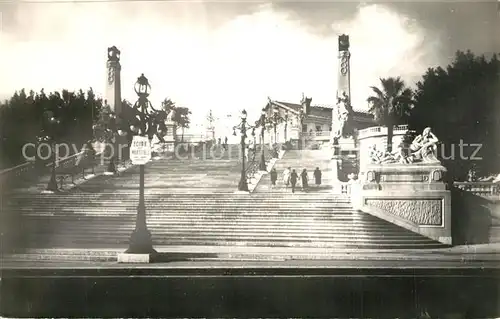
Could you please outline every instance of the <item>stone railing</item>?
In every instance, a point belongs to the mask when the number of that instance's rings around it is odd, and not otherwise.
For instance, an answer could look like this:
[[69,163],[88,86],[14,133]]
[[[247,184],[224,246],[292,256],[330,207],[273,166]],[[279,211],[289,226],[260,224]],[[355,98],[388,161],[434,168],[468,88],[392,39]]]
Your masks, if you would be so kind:
[[[41,174],[48,172],[52,166],[52,162],[44,164],[40,172],[37,168],[36,161],[30,161],[14,167],[0,171],[0,185],[13,185],[21,181],[31,178],[37,177]],[[83,151],[61,159],[56,161],[56,166],[57,170],[66,170],[77,165],[80,161],[81,157],[85,155],[85,151]],[[95,156],[100,156],[102,152],[97,152]]]
[[7,185],[24,179],[29,176],[36,170],[36,166],[35,161],[31,161],[16,166],[11,168],[5,169],[0,172],[0,185]]
[[178,142],[191,143],[203,142],[209,140],[210,138],[205,134],[185,134],[183,137],[182,134],[177,134],[177,136],[176,138]]
[[331,132],[327,131],[314,131],[312,132],[304,132],[300,133],[301,136],[306,137],[329,137],[331,136]]
[[491,182],[453,182],[453,186],[459,189],[481,196],[491,196],[500,195],[500,184]]
[[[371,127],[364,129],[358,131],[358,139],[361,139],[369,137],[376,136],[387,135],[387,127],[383,126],[377,126],[375,127]],[[396,125],[393,127],[393,131],[394,135],[398,135],[402,133],[404,134],[408,130],[408,126],[409,125],[406,124],[402,125]]]

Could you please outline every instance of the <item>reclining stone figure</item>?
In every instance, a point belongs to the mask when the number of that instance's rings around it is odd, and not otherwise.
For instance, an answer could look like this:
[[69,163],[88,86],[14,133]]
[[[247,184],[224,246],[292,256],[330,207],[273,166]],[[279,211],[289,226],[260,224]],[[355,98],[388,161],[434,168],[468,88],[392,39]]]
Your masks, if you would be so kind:
[[375,144],[369,147],[369,156],[372,163],[379,164],[389,164],[393,163],[410,164],[420,162],[428,163],[439,162],[437,158],[437,144],[439,141],[437,137],[432,133],[430,128],[428,127],[424,129],[423,133],[417,136],[408,147],[402,142],[394,151],[390,152],[378,151]]

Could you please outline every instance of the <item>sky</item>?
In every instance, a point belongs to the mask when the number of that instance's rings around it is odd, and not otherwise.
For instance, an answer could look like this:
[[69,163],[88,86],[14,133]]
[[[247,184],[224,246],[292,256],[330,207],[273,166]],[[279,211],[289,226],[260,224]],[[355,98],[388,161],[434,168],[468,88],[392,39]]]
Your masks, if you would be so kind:
[[372,85],[378,85],[380,77],[401,76],[409,86],[414,86],[428,67],[448,64],[455,51],[469,49],[478,54],[500,52],[500,25],[496,2],[419,2],[365,3],[330,1],[313,2],[285,1],[278,2],[236,1],[145,1],[77,3],[18,1],[0,1],[1,22],[0,43],[0,98],[7,98],[21,88],[50,91],[65,89],[74,90],[91,88],[101,96],[105,92],[107,48],[115,44],[121,51],[122,79],[122,96],[131,101],[136,101],[133,85],[142,72],[152,84],[151,101],[156,107],[167,97],[192,110],[193,123],[203,123],[210,109],[220,120],[245,108],[253,118],[267,102],[267,98],[298,103],[303,93],[313,99],[313,104],[335,104],[338,60],[337,36],[348,33],[351,44],[351,86],[353,106],[358,109],[367,109],[366,100]]

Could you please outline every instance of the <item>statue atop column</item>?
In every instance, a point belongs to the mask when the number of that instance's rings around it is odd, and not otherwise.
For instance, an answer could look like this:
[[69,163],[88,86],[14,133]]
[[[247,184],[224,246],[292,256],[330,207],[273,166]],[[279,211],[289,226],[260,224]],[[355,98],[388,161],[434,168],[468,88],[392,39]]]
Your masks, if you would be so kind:
[[346,91],[342,91],[342,93],[337,98],[337,104],[335,105],[333,123],[334,121],[334,127],[332,127],[333,137],[334,139],[338,139],[346,135],[346,125],[349,119],[349,115],[351,111],[351,108],[349,98],[345,92]]
[[344,34],[343,34],[338,37],[338,45],[339,51],[348,51],[349,49],[349,36]]
[[108,61],[117,62],[121,61],[120,60],[120,56],[121,52],[120,51],[116,46],[111,46],[113,47],[108,47]]

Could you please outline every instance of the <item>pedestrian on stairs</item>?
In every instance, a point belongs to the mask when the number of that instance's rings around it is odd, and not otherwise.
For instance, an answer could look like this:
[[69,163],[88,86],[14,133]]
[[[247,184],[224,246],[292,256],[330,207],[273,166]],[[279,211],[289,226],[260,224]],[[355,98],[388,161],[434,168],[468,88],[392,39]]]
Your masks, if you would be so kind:
[[302,189],[304,191],[306,191],[308,187],[308,174],[306,169],[303,169],[302,174],[301,172]]
[[321,184],[322,173],[320,169],[318,168],[320,167],[316,167],[316,168],[313,174],[315,179],[315,183],[318,188]]
[[285,184],[286,188],[288,187],[290,183],[290,178],[291,170],[290,166],[283,171],[283,183]]
[[271,182],[272,186],[271,187],[275,186],[276,185],[276,181],[278,176],[276,169],[277,168],[272,168],[271,172],[270,173]]
[[296,169],[292,170],[291,174],[290,175],[290,181],[292,189],[292,193],[296,192],[295,191],[295,187],[297,182],[298,176],[298,175],[295,170]]

